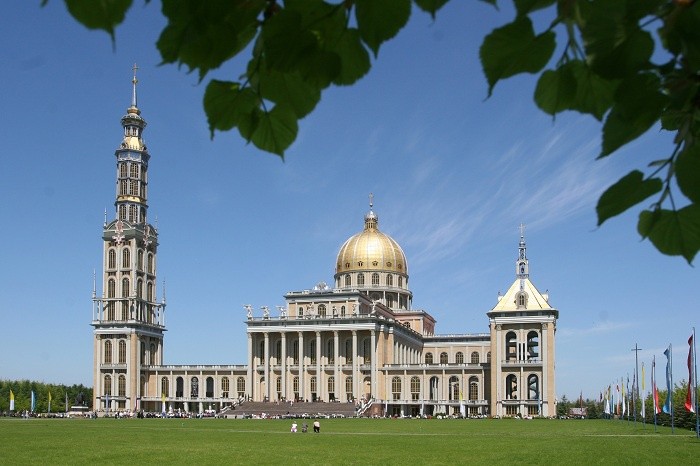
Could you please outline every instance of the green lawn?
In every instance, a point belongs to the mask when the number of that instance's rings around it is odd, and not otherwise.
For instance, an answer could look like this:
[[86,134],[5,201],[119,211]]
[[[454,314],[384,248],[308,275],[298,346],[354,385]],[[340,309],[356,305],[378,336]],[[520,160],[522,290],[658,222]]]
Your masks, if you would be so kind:
[[353,419],[321,420],[321,433],[290,433],[291,420],[166,419],[93,420],[73,419],[0,419],[0,464],[63,464],[102,463],[277,464],[477,464],[572,464],[700,464],[700,442],[692,432],[660,427],[655,434],[653,425],[623,421],[569,420],[421,420]]

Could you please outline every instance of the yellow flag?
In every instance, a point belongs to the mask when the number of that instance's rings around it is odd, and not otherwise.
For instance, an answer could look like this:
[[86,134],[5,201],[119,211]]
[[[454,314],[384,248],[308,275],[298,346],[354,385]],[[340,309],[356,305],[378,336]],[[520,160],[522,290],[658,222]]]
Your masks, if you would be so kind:
[[15,407],[15,401],[14,394],[12,390],[10,390],[10,404],[9,409],[10,411],[14,411]]
[[50,391],[48,393],[48,400],[50,403],[52,399]]
[[642,365],[642,369],[641,382],[641,386],[643,392],[645,389],[645,367],[643,362]]

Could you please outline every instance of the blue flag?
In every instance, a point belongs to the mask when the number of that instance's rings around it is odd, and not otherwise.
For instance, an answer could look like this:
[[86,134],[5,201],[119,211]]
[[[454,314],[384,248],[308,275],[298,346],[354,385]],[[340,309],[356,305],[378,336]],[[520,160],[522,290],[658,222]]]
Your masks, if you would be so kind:
[[31,412],[34,412],[35,410],[35,404],[36,400],[35,397],[35,393],[32,389],[31,394]]
[[672,378],[671,355],[671,344],[664,352],[667,359],[666,371],[667,393],[667,398],[663,407],[663,412],[667,414],[671,414],[672,410],[672,394],[673,396],[672,387]]

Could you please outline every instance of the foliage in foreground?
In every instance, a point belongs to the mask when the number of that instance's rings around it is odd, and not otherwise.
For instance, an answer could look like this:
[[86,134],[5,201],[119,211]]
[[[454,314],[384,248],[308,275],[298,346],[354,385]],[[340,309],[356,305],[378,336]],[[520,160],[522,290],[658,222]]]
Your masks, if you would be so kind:
[[[664,254],[682,256],[691,264],[700,247],[700,91],[700,3],[696,0],[514,0],[516,19],[486,35],[479,52],[490,95],[499,81],[521,73],[540,74],[533,99],[541,110],[552,115],[573,110],[603,121],[600,158],[606,157],[656,126],[675,135],[667,154],[645,154],[647,170],[634,169],[603,193],[597,205],[598,225],[655,195],[656,199],[640,215],[636,230]],[[413,5],[434,17],[449,0],[335,0],[252,0],[230,1],[162,0],[162,12],[168,21],[156,44],[164,63],[174,63],[197,72],[201,78],[243,52],[252,54],[246,68],[233,80],[212,79],[205,88],[204,105],[211,133],[237,128],[241,136],[261,149],[281,156],[297,137],[298,122],[314,110],[328,86],[349,86],[368,73],[381,45],[396,35],[408,22]],[[105,30],[112,36],[132,4],[132,0],[104,0],[97,2],[64,0],[70,13],[86,27]],[[534,15],[549,22],[536,31]],[[495,6],[498,0],[483,0]]]

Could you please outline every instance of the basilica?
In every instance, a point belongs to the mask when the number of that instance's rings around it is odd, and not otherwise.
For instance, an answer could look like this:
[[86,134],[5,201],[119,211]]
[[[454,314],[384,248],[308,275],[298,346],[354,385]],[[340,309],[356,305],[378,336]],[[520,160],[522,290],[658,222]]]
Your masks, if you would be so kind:
[[522,228],[515,261],[515,278],[505,294],[499,294],[496,305],[486,312],[490,326],[485,333],[436,334],[436,319],[428,311],[413,308],[407,257],[398,243],[380,230],[372,199],[360,231],[341,244],[334,265],[333,286],[322,282],[310,289],[286,293],[285,305],[273,310],[247,306],[247,362],[236,365],[171,365],[163,361],[166,300],[156,298],[158,231],[147,219],[149,153],[142,137],[146,124],[137,105],[135,74],[131,104],[122,118],[123,138],[116,151],[116,194],[114,218],[103,223],[103,264],[100,293],[94,284],[92,326],[94,330],[93,407],[100,412],[139,411],[200,413],[210,409],[219,410],[243,402],[317,401],[355,403],[358,413],[406,416],[448,414],[467,416],[554,416],[556,412],[555,381],[555,339],[558,310],[550,306],[548,294],[539,292],[530,280],[526,244]]

